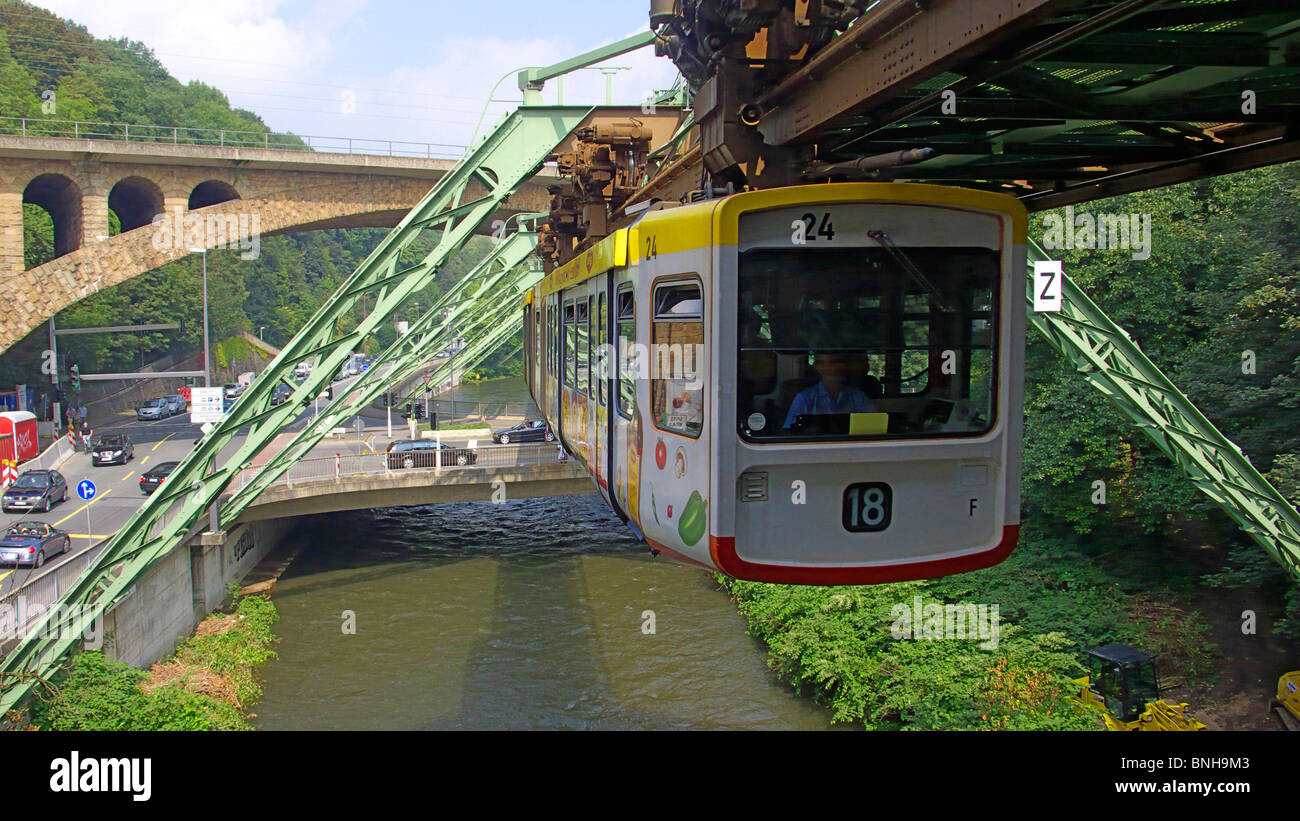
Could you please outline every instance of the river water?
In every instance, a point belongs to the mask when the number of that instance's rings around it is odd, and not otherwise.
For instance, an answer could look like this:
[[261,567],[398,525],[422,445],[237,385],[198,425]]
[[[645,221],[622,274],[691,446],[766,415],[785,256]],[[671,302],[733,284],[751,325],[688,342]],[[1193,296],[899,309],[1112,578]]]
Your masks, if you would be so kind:
[[[492,503],[460,503],[333,514],[305,519],[290,537],[306,547],[272,591],[280,613],[278,659],[261,667],[266,689],[253,723],[264,729],[828,729],[829,711],[777,683],[765,664],[765,648],[748,635],[733,602],[707,572],[653,558],[595,495]],[[355,615],[355,635],[344,634],[345,610]]]
[[[278,659],[261,667],[265,690],[253,723],[264,729],[506,729],[533,728],[648,729],[828,729],[830,712],[775,681],[762,644],[749,636],[734,604],[708,573],[653,557],[594,494],[586,496],[438,505],[340,513],[303,519],[289,538],[305,548],[271,593],[280,613]],[[458,386],[457,401],[523,405],[529,398],[521,379],[503,379]],[[344,633],[345,610],[355,615],[355,634]]]

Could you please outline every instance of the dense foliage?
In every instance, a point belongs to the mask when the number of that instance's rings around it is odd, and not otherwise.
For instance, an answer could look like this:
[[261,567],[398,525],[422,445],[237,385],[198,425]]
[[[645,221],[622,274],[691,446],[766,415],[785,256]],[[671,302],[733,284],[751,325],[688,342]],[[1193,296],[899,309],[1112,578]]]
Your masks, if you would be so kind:
[[54,693],[38,700],[32,719],[41,728],[56,730],[234,730],[251,728],[244,713],[262,695],[254,670],[256,666],[274,657],[272,624],[278,619],[274,606],[263,595],[241,598],[233,614],[215,620],[232,620],[229,629],[205,632],[201,626],[195,637],[183,640],[173,659],[147,672],[108,658],[100,651],[79,653],[54,680]]

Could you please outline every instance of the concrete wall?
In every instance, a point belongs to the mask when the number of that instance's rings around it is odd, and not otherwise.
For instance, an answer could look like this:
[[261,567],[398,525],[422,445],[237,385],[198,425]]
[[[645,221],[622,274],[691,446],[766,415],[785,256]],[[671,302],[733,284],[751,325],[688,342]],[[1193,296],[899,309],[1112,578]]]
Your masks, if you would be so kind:
[[[112,657],[142,668],[151,665],[173,652],[180,640],[192,634],[197,623],[225,599],[227,582],[240,580],[281,540],[292,525],[292,520],[282,519],[238,525],[226,534],[224,540],[202,534],[190,546],[177,549],[163,559],[136,583],[133,592],[104,615],[105,652]],[[216,542],[212,544],[197,544],[201,541]]]

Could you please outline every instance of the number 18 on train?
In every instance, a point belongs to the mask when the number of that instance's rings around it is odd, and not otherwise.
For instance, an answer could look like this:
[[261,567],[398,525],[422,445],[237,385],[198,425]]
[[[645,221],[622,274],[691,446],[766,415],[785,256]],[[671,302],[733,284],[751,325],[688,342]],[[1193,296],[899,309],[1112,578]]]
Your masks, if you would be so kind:
[[642,210],[637,219],[553,270],[524,297],[526,365],[530,391],[567,449],[582,462],[610,507],[659,553],[740,578],[784,583],[861,584],[933,577],[991,566],[1010,554],[1018,534],[1025,314],[1026,212],[1017,199],[996,193],[905,183],[842,183],[779,188],[676,206],[659,203]]

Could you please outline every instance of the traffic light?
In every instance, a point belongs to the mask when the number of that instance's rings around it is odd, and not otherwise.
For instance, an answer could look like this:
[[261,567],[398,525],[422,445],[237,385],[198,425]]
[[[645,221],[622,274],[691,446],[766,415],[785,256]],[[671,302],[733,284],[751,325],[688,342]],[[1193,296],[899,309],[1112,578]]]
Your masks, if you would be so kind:
[[70,367],[71,385],[73,391],[80,391],[81,387],[81,379],[78,365],[74,364]]
[[61,387],[56,389],[55,397],[55,401],[61,403],[66,402],[66,397],[65,390]]

